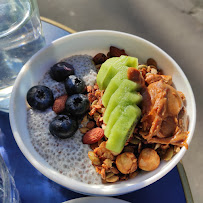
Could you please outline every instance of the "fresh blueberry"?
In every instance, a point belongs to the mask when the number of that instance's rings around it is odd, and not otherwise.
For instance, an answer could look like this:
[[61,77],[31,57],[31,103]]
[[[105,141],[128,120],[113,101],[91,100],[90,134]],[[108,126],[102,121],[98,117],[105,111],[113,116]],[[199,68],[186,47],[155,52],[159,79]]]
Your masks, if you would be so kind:
[[78,128],[78,125],[76,120],[74,120],[68,116],[66,115],[58,115],[51,121],[49,125],[49,129],[50,133],[56,137],[63,139],[69,138],[69,137],[73,136]]
[[85,82],[80,78],[79,78],[74,75],[70,75],[67,79],[66,77],[65,83],[65,87],[68,94],[68,95],[79,94],[84,92],[86,88]]
[[40,110],[44,110],[53,105],[54,99],[52,91],[47,87],[46,86],[38,85],[36,86],[34,86],[28,90],[27,95],[27,101],[30,106],[34,109]]
[[68,97],[68,98],[66,102],[66,111],[72,115],[75,116],[79,116],[85,113],[89,108],[90,103],[88,99],[85,95],[81,94],[75,94]]
[[53,66],[51,67],[50,71],[50,75],[52,78],[53,79],[59,82],[62,81],[63,81],[70,75],[74,74],[74,69],[72,65],[65,62],[61,62],[57,63]]

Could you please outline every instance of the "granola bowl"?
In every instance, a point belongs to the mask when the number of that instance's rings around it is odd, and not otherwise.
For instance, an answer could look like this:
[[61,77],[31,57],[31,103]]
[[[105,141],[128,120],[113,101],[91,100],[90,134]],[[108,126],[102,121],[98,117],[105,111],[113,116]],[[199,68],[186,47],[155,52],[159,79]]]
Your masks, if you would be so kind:
[[[34,147],[30,134],[28,122],[28,105],[26,99],[27,91],[33,86],[39,83],[43,78],[48,69],[52,66],[63,59],[75,55],[81,55],[86,54],[92,56],[98,53],[107,53],[110,46],[115,46],[126,50],[129,56],[134,56],[139,59],[139,63],[143,63],[149,58],[154,58],[164,73],[173,77],[173,85],[186,96],[186,109],[189,120],[187,144],[189,145],[194,133],[196,118],[196,109],[194,96],[190,85],[185,75],[179,66],[171,57],[158,47],[148,41],[136,36],[130,34],[114,31],[98,30],[88,31],[80,32],[63,37],[55,41],[50,45],[45,47],[32,57],[24,66],[16,79],[10,101],[10,121],[13,134],[18,145],[23,154],[34,167],[51,180],[59,184],[76,192],[84,194],[109,196],[125,194],[145,187],[153,183],[161,178],[174,168],[181,159],[187,150],[185,147],[182,147],[178,153],[173,156],[171,160],[167,161],[161,161],[159,167],[152,171],[148,172],[140,172],[136,177],[123,181],[108,184],[100,183],[96,184],[90,181],[80,181],[78,177],[86,176],[91,170],[80,171],[69,176],[52,166],[65,167],[67,160],[62,157],[49,162],[49,156],[43,156],[39,148]],[[85,158],[89,156],[83,149],[82,153],[75,153],[81,158],[76,161],[76,167],[73,171],[77,171],[77,166],[82,170],[86,163]],[[43,125],[43,118],[38,120],[34,125],[38,126],[39,132],[38,134],[42,137],[46,130]],[[44,142],[36,137],[36,142],[43,148],[50,141]],[[67,157],[72,155],[67,148],[62,150],[61,149],[54,151],[54,153],[61,153],[67,150]],[[49,148],[47,153],[53,155],[54,148]],[[59,147],[61,142],[57,144],[53,142],[49,145]],[[79,150],[83,144],[82,142],[76,142]],[[95,172],[91,172],[90,176],[94,176]]]

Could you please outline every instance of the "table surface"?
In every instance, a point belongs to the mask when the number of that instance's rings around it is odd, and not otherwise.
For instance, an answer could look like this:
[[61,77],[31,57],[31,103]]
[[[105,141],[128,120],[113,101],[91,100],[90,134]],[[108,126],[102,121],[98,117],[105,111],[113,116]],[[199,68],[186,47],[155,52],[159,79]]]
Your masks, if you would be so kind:
[[[0,111],[0,151],[10,171],[13,176],[18,190],[21,198],[21,202],[51,202],[61,202],[80,197],[84,197],[85,196],[71,191],[61,186],[50,180],[43,175],[32,166],[26,159],[21,152],[16,143],[13,137],[9,122],[9,114]],[[165,176],[158,181],[151,185],[142,189],[125,195],[117,196],[117,198],[131,202],[150,202],[154,200],[156,202],[177,202],[182,203],[186,202],[186,197],[188,202],[192,202],[192,198],[186,176],[185,177],[184,171],[180,164]],[[70,34],[70,29],[69,32],[53,25],[49,23],[43,22],[43,27],[45,39],[47,44],[49,44],[54,40],[63,36]]]
[[197,120],[194,135],[189,147],[182,160],[185,168],[192,192],[195,203],[203,203],[203,161],[202,157],[203,151],[202,142],[203,144],[203,138],[202,134],[203,130],[203,79],[203,19],[203,0],[67,0],[60,0],[56,1],[44,0],[38,0],[40,15],[57,21],[78,31],[98,29],[113,30],[121,31],[141,37],[155,44],[171,56],[179,65],[187,77],[192,87],[195,96],[197,112]]

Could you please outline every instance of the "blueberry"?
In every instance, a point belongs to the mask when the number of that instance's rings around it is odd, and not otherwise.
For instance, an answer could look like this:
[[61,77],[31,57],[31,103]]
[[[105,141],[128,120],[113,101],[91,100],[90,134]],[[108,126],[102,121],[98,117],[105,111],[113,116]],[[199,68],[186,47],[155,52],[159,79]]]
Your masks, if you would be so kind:
[[66,115],[58,115],[50,122],[49,126],[49,130],[52,135],[59,138],[64,139],[68,138],[74,135],[78,128],[78,125],[76,120],[74,120],[70,117]]
[[65,62],[61,62],[57,63],[53,66],[51,67],[50,71],[50,75],[52,78],[53,79],[59,82],[62,81],[63,81],[70,75],[74,74],[74,69],[72,65]]
[[77,94],[82,93],[85,91],[86,87],[85,83],[82,79],[77,77],[74,75],[70,75],[67,79],[66,77],[65,83],[65,87],[68,94],[69,95]]
[[89,108],[90,103],[88,99],[85,95],[81,94],[75,94],[68,97],[68,98],[66,102],[66,111],[72,115],[75,116],[79,116],[85,113]]
[[27,101],[30,106],[34,109],[40,110],[44,110],[53,105],[54,99],[52,91],[47,87],[46,86],[38,85],[36,86],[34,86],[28,90],[27,95]]

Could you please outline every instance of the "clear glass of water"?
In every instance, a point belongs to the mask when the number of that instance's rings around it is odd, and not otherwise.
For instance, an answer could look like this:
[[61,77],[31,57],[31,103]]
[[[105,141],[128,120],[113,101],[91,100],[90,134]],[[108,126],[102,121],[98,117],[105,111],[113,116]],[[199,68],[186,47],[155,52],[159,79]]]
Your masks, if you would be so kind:
[[24,64],[40,49],[45,45],[45,41],[43,36],[42,31],[38,8],[36,0],[0,0],[0,17],[1,21],[0,26],[0,111],[8,112],[9,108],[9,100],[13,85],[18,73]]

